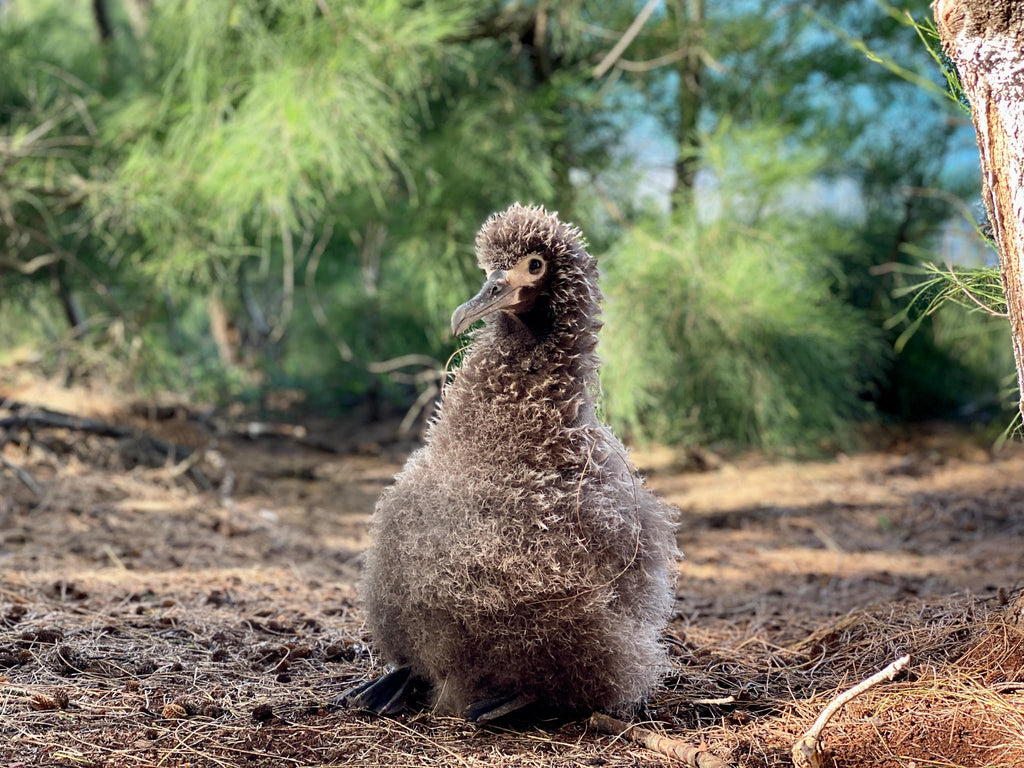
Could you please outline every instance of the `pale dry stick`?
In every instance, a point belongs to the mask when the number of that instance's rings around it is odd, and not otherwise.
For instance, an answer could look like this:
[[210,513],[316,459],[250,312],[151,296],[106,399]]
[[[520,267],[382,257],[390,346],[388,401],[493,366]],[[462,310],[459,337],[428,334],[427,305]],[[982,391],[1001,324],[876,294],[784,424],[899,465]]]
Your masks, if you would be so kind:
[[[365,365],[368,371],[375,374],[387,374],[395,381],[425,386],[407,411],[400,424],[397,433],[399,437],[406,437],[411,433],[413,425],[424,410],[434,398],[443,394],[442,390],[447,374],[447,366],[458,352],[455,352],[442,369],[438,360],[427,355],[419,354],[410,354],[379,362],[371,362]],[[423,369],[419,373],[411,374],[402,373],[399,369],[416,365]]]
[[17,593],[7,589],[0,588],[0,596],[1,596],[14,603],[23,605],[31,602],[29,599]]
[[648,729],[633,725],[601,713],[593,713],[588,723],[598,731],[609,734],[635,742],[654,752],[682,762],[692,768],[728,768],[728,764],[708,751],[695,747],[680,740],[664,736]]
[[169,473],[171,477],[179,477],[191,471],[205,456],[205,451],[201,450],[196,450],[181,461],[174,464],[169,469]]
[[398,436],[405,437],[411,433],[413,425],[421,413],[437,395],[439,395],[441,390],[436,384],[432,384],[422,391],[404,416],[398,428]]
[[619,40],[595,68],[592,76],[596,79],[600,79],[617,61],[632,42],[660,3],[660,0],[649,0],[649,2],[644,6]]
[[732,704],[736,702],[735,696],[729,695],[731,696],[716,698],[712,698],[692,699],[687,702],[690,704],[704,706],[709,705],[720,706]]
[[429,369],[437,369],[439,361],[429,355],[421,354],[407,354],[388,360],[376,362],[371,362],[366,365],[368,371],[375,374],[381,374],[394,372],[403,367],[418,366]]
[[910,661],[910,655],[904,655],[870,677],[836,697],[821,713],[810,728],[793,746],[792,755],[796,768],[823,768],[824,764],[821,748],[821,735],[828,722],[842,706],[881,682],[892,680]]
[[103,546],[103,551],[114,566],[121,571],[126,571],[127,567],[119,557],[109,543],[105,543]]

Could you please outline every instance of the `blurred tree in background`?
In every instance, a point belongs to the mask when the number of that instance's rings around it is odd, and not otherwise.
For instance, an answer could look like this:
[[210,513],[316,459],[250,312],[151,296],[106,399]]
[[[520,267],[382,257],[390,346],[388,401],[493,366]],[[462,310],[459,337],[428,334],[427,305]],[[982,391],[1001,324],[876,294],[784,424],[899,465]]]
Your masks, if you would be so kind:
[[[612,298],[638,295],[641,283],[662,285],[658,301],[611,309],[607,406],[612,419],[656,439],[712,440],[724,437],[754,444],[783,446],[809,440],[842,438],[842,426],[872,411],[902,419],[968,415],[986,407],[991,416],[1000,410],[1012,361],[1005,323],[966,303],[946,303],[923,319],[902,315],[905,303],[893,299],[917,281],[920,262],[951,257],[941,247],[964,223],[962,199],[977,199],[972,132],[941,86],[942,74],[925,43],[936,45],[912,20],[928,16],[928,3],[868,2],[702,4],[696,1],[676,6],[692,29],[684,34],[670,12],[639,41],[648,62],[677,61],[679,69],[658,77],[648,67],[625,61],[623,76],[641,77],[666,134],[674,136],[678,148],[674,189],[675,215],[642,222],[609,253]],[[700,172],[685,173],[679,163],[694,159]],[[677,39],[677,54],[656,58]]]
[[[946,198],[973,200],[977,194],[969,125],[934,96],[940,75],[903,13],[877,1],[788,3],[779,0],[631,2],[336,2],[332,0],[104,1],[0,0],[0,319],[8,361],[30,349],[45,370],[72,378],[95,375],[206,398],[256,395],[280,386],[301,387],[314,407],[370,405],[370,414],[430,399],[454,345],[446,318],[478,285],[471,240],[486,215],[514,200],[542,203],[582,226],[604,268],[609,324],[603,345],[607,415],[636,438],[731,441],[780,447],[835,436],[878,409],[903,418],[943,415],[999,397],[1000,377],[1012,370],[1005,338],[983,319],[955,306],[929,316],[898,355],[892,347],[903,327],[884,327],[901,309],[892,294],[958,215]],[[928,0],[903,4],[923,18]]]

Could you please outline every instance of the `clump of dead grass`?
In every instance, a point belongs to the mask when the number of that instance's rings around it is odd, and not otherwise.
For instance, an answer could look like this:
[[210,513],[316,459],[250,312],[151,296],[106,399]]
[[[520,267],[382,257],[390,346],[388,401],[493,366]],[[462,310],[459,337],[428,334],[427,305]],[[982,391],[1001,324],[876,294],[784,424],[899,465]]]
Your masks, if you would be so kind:
[[[873,688],[847,705],[825,729],[826,765],[836,768],[860,766],[940,766],[946,768],[1024,765],[1024,632],[1007,622],[999,602],[962,597],[941,601],[908,601],[853,611],[818,628],[801,641],[782,648],[752,638],[713,653],[694,653],[656,711],[670,726],[693,729],[707,742],[724,746],[739,766],[791,766],[781,747],[792,744],[839,693],[907,653],[912,663],[896,681]],[[722,695],[735,690],[735,702],[722,702]]]

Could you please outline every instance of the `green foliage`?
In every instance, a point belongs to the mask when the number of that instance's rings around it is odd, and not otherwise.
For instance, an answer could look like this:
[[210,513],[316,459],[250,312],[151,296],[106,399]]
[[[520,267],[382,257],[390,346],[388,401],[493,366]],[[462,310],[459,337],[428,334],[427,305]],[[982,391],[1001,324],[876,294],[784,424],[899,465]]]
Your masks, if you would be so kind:
[[[605,406],[609,418],[636,438],[689,443],[720,440],[771,447],[809,444],[818,439],[841,441],[849,421],[864,418],[869,412],[861,397],[877,369],[879,346],[868,325],[855,311],[830,299],[826,269],[802,243],[794,243],[785,232],[743,230],[719,221],[716,225],[677,224],[653,236],[639,230],[607,259],[608,325],[603,346]],[[645,295],[639,306],[634,297]]]
[[[854,50],[864,55],[869,61],[879,64],[898,78],[912,84],[919,91],[939,100],[949,97],[949,93],[938,87],[932,77],[906,67],[894,58],[876,52],[867,41],[859,37],[855,37],[823,14],[815,13],[814,18]],[[879,4],[890,18],[915,30],[919,38],[933,59],[940,61],[943,56],[940,50],[938,36],[933,23],[929,20],[923,23],[917,22],[909,10],[897,8],[883,1],[879,0]]]
[[886,328],[897,334],[894,345],[902,365],[894,367],[888,393],[890,401],[882,404],[891,412],[916,419],[959,413],[974,416],[997,413],[1014,407],[1007,397],[1008,373],[1014,370],[1009,327],[1005,316],[1006,304],[998,269],[983,267],[938,267],[932,254],[919,247],[907,245],[905,250],[919,261],[918,265],[894,265],[899,281],[894,293],[896,310],[885,323]]
[[[967,268],[950,266],[943,270],[932,262],[924,261],[920,267],[903,266],[900,272],[920,278],[894,292],[895,298],[910,297],[904,307],[886,323],[887,327],[907,325],[897,340],[895,346],[897,352],[902,351],[908,341],[926,319],[934,316],[951,302],[969,311],[983,311],[991,315],[1005,315],[1007,307],[999,270],[995,268]],[[910,252],[925,256],[929,255],[920,249],[911,247]]]
[[[927,0],[909,0],[899,10],[876,0],[824,0],[807,7],[771,0],[711,5],[700,19],[686,3],[657,10],[604,76],[593,74],[639,11],[636,3],[524,2],[236,0],[230,3],[108,1],[113,35],[100,39],[91,3],[9,0],[0,11],[0,311],[7,345],[36,342],[53,371],[105,370],[143,385],[227,398],[261,386],[302,386],[318,404],[413,398],[411,380],[373,374],[375,362],[413,353],[444,361],[452,351],[447,318],[480,284],[471,242],[484,217],[514,200],[542,203],[582,227],[607,271],[606,389],[610,416],[639,435],[659,439],[724,439],[773,446],[830,438],[876,403],[928,401],[936,380],[961,382],[934,401],[954,409],[970,399],[969,388],[990,379],[980,344],[951,335],[977,320],[945,322],[946,309],[925,320],[898,356],[884,353],[878,331],[902,307],[891,294],[949,208],[924,190],[939,185],[965,197],[976,190],[945,163],[963,137],[920,86],[935,68],[906,14],[927,9]],[[678,155],[697,160],[702,200],[663,219],[651,218],[651,178]],[[682,117],[680,51],[701,47],[700,86],[685,109],[699,111],[696,132]],[[833,180],[860,188],[847,216],[829,215],[813,198]],[[223,307],[234,348],[218,346],[213,307]],[[963,376],[937,376],[942,366],[962,366]],[[904,325],[885,330],[894,342]]]
[[881,403],[886,410],[909,420],[930,419],[936,416],[1005,421],[1005,413],[1014,407],[1011,397],[1013,363],[1009,327],[1005,320],[949,301],[934,310],[905,341],[899,354],[902,365],[893,369],[887,391],[887,400]]
[[[722,157],[718,178],[742,177],[746,182],[724,185],[723,211],[706,223],[689,214],[635,229],[603,262],[608,307],[603,347],[605,410],[611,420],[636,438],[689,443],[720,440],[773,448],[812,445],[815,441],[842,442],[849,422],[867,417],[869,409],[862,397],[881,368],[882,347],[865,314],[836,299],[831,290],[834,265],[827,254],[844,246],[844,228],[824,214],[806,218],[779,212],[788,169],[798,168],[783,153],[771,164],[761,146],[773,137],[734,131],[715,137],[709,156]],[[812,162],[797,170],[810,173]],[[759,195],[743,195],[747,186]],[[815,153],[796,153],[806,160]]]
[[403,158],[410,116],[424,70],[430,72],[441,38],[460,29],[467,15],[456,5],[434,3],[413,14],[400,3],[348,4],[325,20],[312,3],[298,2],[252,2],[224,5],[187,3],[156,6],[149,39],[154,43],[144,95],[133,94],[110,126],[109,141],[131,147],[96,205],[121,211],[126,226],[140,232],[140,264],[162,276],[172,269],[193,278],[209,279],[210,251],[237,260],[314,225],[337,199],[366,197],[381,211],[408,174]]
[[[115,2],[115,36],[100,44],[86,3],[68,13],[60,2],[17,3],[0,18],[0,54],[5,60],[0,126],[16,151],[23,135],[68,133],[67,152],[43,145],[21,153],[4,169],[17,231],[9,237],[23,241],[26,231],[41,233],[19,250],[15,269],[45,280],[59,266],[65,293],[74,294],[86,318],[104,312],[125,321],[127,339],[144,340],[145,355],[128,355],[151,380],[172,372],[162,361],[180,356],[179,343],[202,351],[196,370],[214,372],[209,329],[182,320],[205,309],[207,295],[216,295],[228,307],[247,352],[245,360],[276,378],[296,376],[307,386],[315,375],[361,392],[372,383],[366,363],[413,350],[448,356],[443,331],[450,308],[464,300],[475,277],[467,248],[475,228],[490,211],[516,198],[549,199],[553,187],[545,137],[518,97],[541,98],[541,90],[493,77],[480,89],[481,67],[508,71],[508,48],[475,39],[468,22],[482,10],[454,2],[353,4],[243,1],[224,5],[185,2],[154,5],[141,28],[131,28]],[[0,272],[0,279],[16,283],[24,278]]]

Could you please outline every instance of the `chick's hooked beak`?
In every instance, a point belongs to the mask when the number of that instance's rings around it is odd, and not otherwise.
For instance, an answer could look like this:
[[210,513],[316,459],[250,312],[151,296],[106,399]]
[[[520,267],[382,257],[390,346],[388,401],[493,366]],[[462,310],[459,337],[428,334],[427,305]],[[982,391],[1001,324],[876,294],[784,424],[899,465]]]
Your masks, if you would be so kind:
[[520,290],[511,284],[508,274],[502,270],[496,270],[490,274],[480,291],[477,295],[457,308],[450,319],[453,336],[458,336],[478,320],[498,310],[516,308],[520,300]]

